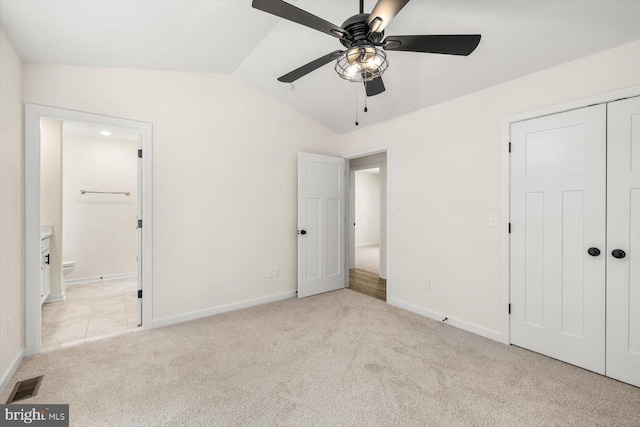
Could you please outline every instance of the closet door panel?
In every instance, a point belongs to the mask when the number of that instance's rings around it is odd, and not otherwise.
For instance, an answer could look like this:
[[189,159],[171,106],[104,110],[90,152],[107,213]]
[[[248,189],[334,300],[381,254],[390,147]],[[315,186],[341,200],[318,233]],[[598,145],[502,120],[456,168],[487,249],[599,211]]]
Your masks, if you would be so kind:
[[607,150],[607,302],[606,375],[640,387],[640,96],[608,104]]
[[606,220],[606,105],[589,107],[512,124],[511,184],[511,343],[601,373],[605,372],[605,255],[593,256],[587,251],[594,246],[604,253]]

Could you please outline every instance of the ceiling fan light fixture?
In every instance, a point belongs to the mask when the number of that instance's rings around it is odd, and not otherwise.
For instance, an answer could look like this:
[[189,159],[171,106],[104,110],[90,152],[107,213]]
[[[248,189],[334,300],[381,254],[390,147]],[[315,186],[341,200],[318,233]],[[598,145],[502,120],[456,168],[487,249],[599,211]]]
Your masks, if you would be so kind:
[[344,52],[338,57],[335,68],[338,75],[343,79],[353,82],[365,82],[373,80],[381,76],[387,68],[389,64],[385,52],[381,49],[372,45],[359,45],[351,48]]

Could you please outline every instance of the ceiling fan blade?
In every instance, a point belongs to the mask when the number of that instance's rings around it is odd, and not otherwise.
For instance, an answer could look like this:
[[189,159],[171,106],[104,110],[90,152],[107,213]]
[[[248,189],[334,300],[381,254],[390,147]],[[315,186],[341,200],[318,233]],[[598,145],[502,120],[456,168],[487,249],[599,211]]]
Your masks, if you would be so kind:
[[367,22],[372,32],[382,32],[386,26],[390,23],[393,18],[410,0],[379,0],[367,20]]
[[365,87],[367,96],[371,97],[379,94],[385,91],[385,87],[381,77],[378,77],[370,81],[366,82],[365,83]]
[[393,51],[405,51],[431,53],[455,55],[467,56],[475,50],[481,40],[481,35],[411,35],[407,36],[387,36],[383,42],[383,49]]
[[331,62],[337,58],[343,51],[337,50],[306,64],[291,72],[278,78],[278,82],[279,81],[286,83],[291,83],[311,72]]
[[341,39],[346,34],[345,30],[323,19],[303,10],[281,0],[253,0],[252,5],[255,8],[280,17],[297,23],[309,27]]

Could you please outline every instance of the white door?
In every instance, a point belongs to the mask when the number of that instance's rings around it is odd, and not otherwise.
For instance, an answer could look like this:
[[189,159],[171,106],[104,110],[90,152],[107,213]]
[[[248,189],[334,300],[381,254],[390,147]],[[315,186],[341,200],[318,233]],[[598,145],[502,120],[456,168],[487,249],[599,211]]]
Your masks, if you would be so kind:
[[512,343],[593,371],[605,374],[605,265],[607,256],[605,252],[606,170],[606,105],[598,105],[581,109],[513,124],[511,128],[512,147],[511,194],[511,337]]
[[306,153],[298,153],[298,294],[299,298],[339,289],[345,287],[345,159]]
[[138,135],[138,150],[137,173],[137,190],[136,194],[137,214],[138,223],[136,228],[137,234],[137,251],[136,255],[137,277],[137,289],[138,293],[137,304],[137,324],[138,326],[142,325],[142,300],[141,296],[142,292],[142,242],[142,235],[143,231],[142,227],[139,227],[142,217],[142,198],[143,194],[142,187],[142,158],[140,154],[142,151],[142,135]]
[[608,150],[607,251],[607,338],[606,346],[607,352],[606,375],[640,387],[640,96],[608,104]]

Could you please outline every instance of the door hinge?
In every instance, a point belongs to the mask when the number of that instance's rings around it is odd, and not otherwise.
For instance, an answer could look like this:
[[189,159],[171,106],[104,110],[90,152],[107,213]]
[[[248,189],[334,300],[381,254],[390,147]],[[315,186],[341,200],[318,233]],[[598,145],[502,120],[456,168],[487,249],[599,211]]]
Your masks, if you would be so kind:
[[508,152],[511,153],[512,151],[512,145],[510,141],[508,144]]
[[508,314],[511,314],[511,305],[509,302],[508,307]]
[[140,298],[141,300],[142,296],[142,292],[143,292],[142,290],[138,290],[138,298]]
[[143,225],[142,219],[139,219],[137,223],[138,225],[137,224],[138,228],[142,229],[141,228],[143,227],[142,223]]
[[511,234],[511,223],[509,223],[508,226],[508,233]]
[[142,149],[139,149],[138,152],[138,158],[142,158],[143,157],[142,153]]

